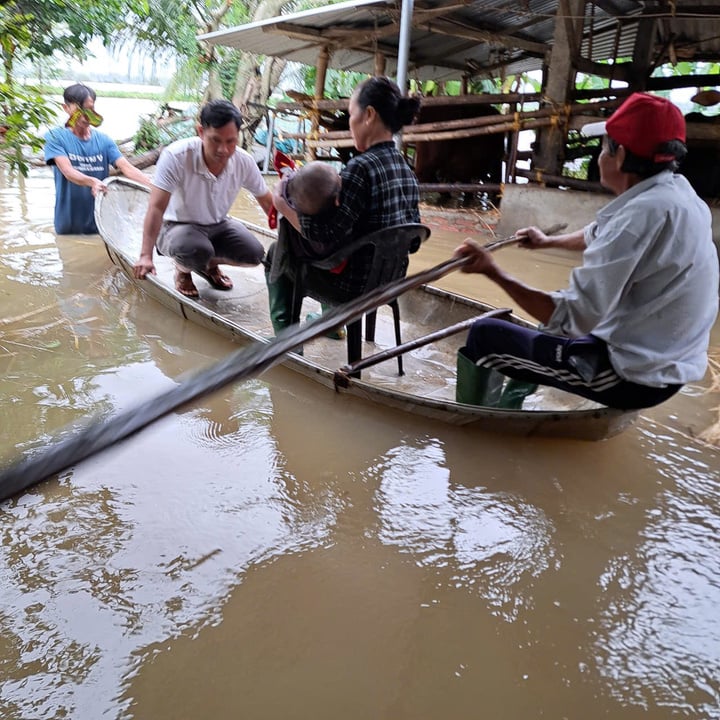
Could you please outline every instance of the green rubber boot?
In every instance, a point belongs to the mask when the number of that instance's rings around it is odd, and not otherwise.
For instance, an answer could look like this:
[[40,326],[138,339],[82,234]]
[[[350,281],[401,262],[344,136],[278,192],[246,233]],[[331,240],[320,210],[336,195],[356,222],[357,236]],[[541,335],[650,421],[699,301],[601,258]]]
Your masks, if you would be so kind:
[[[326,333],[326,337],[336,340],[345,340],[347,333],[344,325],[331,330]],[[305,321],[310,322],[319,318],[323,314],[331,310],[334,307],[325,303],[321,303],[321,313],[308,313]]]
[[280,276],[276,281],[270,282],[268,273],[265,274],[268,291],[269,309],[272,326],[276,335],[282,330],[288,327],[292,324],[292,310],[293,284],[291,280],[284,276]]
[[498,407],[506,409],[521,409],[525,398],[533,393],[537,390],[538,384],[526,382],[509,378],[505,386],[498,404]]
[[489,407],[496,407],[500,400],[505,376],[494,370],[478,366],[465,354],[466,348],[458,349],[457,358],[456,402]]

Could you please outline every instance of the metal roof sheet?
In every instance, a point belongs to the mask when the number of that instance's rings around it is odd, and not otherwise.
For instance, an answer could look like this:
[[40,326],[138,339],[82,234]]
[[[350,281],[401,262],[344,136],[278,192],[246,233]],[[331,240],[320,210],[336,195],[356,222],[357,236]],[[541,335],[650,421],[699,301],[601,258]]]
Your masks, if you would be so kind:
[[[414,7],[408,73],[409,77],[440,80],[457,79],[466,74],[473,76],[497,76],[502,68],[509,73],[541,68],[553,43],[559,0],[419,0]],[[275,56],[315,66],[320,48],[326,44],[330,51],[329,67],[373,74],[375,52],[382,52],[386,58],[386,74],[395,76],[400,32],[401,0],[358,0],[281,16],[198,36],[202,40],[214,44],[235,47],[254,54]],[[652,50],[679,59],[720,59],[720,8],[715,0],[593,0],[586,3],[584,16],[567,18],[572,22],[583,22],[582,56],[596,61],[632,57],[638,31],[652,33]]]

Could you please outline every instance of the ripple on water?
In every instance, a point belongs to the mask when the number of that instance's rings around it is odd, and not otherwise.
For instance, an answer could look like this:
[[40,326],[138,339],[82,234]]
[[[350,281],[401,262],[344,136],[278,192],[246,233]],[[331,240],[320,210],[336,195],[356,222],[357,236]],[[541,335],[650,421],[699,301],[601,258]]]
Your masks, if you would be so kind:
[[[650,510],[635,553],[614,558],[601,579],[601,623],[604,628],[597,650],[599,669],[608,682],[609,692],[633,704],[663,706],[694,717],[720,717],[720,625],[717,621],[720,599],[720,480],[712,469],[697,456],[684,450],[669,450],[666,443],[664,451],[652,456],[666,482],[660,486],[656,503]],[[612,600],[603,606],[602,601],[606,596]]]
[[63,267],[56,245],[45,247],[35,247],[31,250],[19,250],[7,252],[2,255],[2,263],[5,267],[5,275],[10,279],[28,285],[53,286],[59,284],[63,273]]
[[[205,430],[209,418],[189,413],[164,419],[132,440],[80,465],[57,482],[48,483],[0,509],[0,583],[4,589],[0,599],[4,644],[0,710],[13,709],[9,716],[41,718],[98,716],[118,713],[117,691],[145,651],[181,634],[194,635],[204,626],[220,622],[224,600],[251,565],[316,544],[322,533],[318,517],[297,514],[292,488],[276,465],[276,450],[265,423],[257,421],[252,434],[234,434],[234,453],[228,453],[222,435],[214,445]],[[232,404],[227,402],[226,418],[233,412]],[[221,408],[210,408],[216,417]]]
[[493,612],[507,620],[514,620],[520,609],[532,605],[530,581],[554,564],[553,525],[540,509],[517,496],[506,492],[490,491],[484,487],[450,484],[442,449],[437,443],[423,447],[403,446],[389,453],[384,467],[379,470],[380,486],[377,495],[377,511],[381,521],[379,536],[382,541],[414,555],[422,565],[447,569],[446,582],[453,587],[469,589],[481,596]]

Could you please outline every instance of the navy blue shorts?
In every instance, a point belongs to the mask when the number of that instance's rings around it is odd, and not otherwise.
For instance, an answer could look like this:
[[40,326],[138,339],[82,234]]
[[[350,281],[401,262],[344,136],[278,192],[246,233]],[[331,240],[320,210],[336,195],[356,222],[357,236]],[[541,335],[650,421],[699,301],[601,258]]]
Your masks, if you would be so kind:
[[650,407],[661,403],[679,391],[682,385],[670,385],[661,388],[642,385],[624,380],[613,369],[605,342],[591,335],[574,338],[553,335],[494,318],[475,321],[468,335],[465,354],[480,366],[494,369],[516,380],[552,386],[614,408],[635,409]]

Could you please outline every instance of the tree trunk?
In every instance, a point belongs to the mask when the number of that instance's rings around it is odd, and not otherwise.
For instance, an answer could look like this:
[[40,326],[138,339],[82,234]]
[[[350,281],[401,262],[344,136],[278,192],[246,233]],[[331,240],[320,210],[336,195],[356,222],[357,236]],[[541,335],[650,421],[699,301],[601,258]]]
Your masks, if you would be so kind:
[[[257,56],[247,53],[242,53],[238,68],[232,102],[239,107],[243,115],[243,129],[242,146],[249,150],[252,145],[254,133],[265,116],[265,110],[270,96],[277,85],[286,63],[282,59],[266,56],[261,68]],[[255,22],[278,16],[283,8],[288,4],[288,0],[260,0],[252,19]]]
[[[202,61],[207,62],[208,74],[208,83],[203,96],[203,102],[214,99],[219,99],[223,97],[221,83],[217,63],[217,55],[213,46],[203,42],[199,44],[203,48]],[[223,0],[222,4],[212,12],[204,27],[203,32],[208,33],[217,31],[220,27],[221,21],[230,9],[232,4],[232,0]]]

